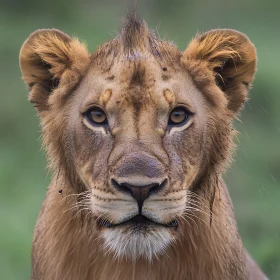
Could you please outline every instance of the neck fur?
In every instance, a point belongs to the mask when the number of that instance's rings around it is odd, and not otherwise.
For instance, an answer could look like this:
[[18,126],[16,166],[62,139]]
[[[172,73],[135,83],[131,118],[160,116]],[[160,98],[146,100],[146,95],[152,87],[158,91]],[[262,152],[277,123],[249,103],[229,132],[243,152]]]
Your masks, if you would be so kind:
[[[245,267],[245,253],[238,234],[230,200],[225,186],[221,181],[214,185],[215,193],[211,215],[209,211],[209,204],[199,211],[190,211],[180,224],[178,238],[166,251],[151,262],[144,259],[139,259],[134,262],[124,259],[116,259],[113,254],[102,249],[103,242],[98,236],[98,230],[93,218],[88,218],[82,211],[78,214],[71,206],[75,200],[75,196],[62,197],[57,194],[58,189],[55,184],[49,188],[46,200],[41,211],[47,211],[50,220],[38,221],[35,229],[41,230],[43,234],[35,233],[34,246],[36,253],[36,263],[32,262],[34,266],[40,263],[42,275],[40,279],[44,279],[43,275],[48,275],[48,279],[109,279],[140,279],[193,279],[214,279],[248,279]],[[45,271],[51,267],[52,271]],[[52,226],[42,226],[42,222],[46,225]],[[212,215],[212,222],[209,216]]]

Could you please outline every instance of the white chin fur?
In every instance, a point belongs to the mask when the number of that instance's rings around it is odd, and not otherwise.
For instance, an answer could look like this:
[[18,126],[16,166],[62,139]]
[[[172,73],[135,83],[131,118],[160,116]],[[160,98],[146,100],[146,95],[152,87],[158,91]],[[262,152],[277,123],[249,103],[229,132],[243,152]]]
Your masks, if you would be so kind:
[[143,257],[151,261],[154,256],[156,257],[165,251],[174,238],[171,234],[168,229],[164,228],[156,228],[154,227],[147,230],[142,229],[138,230],[129,229],[127,228],[118,227],[116,228],[111,228],[105,229],[103,233],[104,243],[104,250],[108,253],[113,252],[116,258],[120,258],[124,257],[133,261],[134,261],[140,257]]

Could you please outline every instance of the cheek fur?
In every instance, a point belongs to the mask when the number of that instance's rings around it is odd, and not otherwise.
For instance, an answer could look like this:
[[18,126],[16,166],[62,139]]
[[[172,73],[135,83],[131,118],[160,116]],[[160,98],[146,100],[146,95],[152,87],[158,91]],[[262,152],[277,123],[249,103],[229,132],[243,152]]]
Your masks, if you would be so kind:
[[194,124],[187,129],[183,131],[179,131],[174,133],[170,135],[165,136],[164,142],[164,146],[169,156],[170,162],[170,177],[175,181],[185,182],[187,176],[189,182],[193,174],[196,173],[199,168],[200,164],[201,153],[202,147],[202,138],[199,132],[196,130]]
[[86,166],[86,170],[83,170],[83,173],[90,174],[91,180],[96,183],[102,182],[104,186],[108,184],[105,181],[107,177],[108,169],[108,160],[111,150],[113,146],[113,141],[109,135],[105,135],[99,131],[92,131],[82,124],[82,125],[77,128],[75,134],[75,138],[73,150],[75,151],[75,160],[77,163],[77,165],[84,169]]

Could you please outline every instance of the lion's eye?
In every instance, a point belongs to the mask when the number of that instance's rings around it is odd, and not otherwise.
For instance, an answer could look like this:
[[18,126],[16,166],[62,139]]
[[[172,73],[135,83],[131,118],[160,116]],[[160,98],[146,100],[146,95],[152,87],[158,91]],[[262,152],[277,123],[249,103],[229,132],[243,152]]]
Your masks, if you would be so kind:
[[90,123],[92,123],[94,125],[104,125],[108,124],[107,116],[106,116],[105,112],[101,109],[97,107],[93,108],[92,108],[87,111],[86,114],[85,114]]
[[184,108],[182,107],[175,107],[171,112],[169,116],[168,124],[171,125],[182,125],[186,123],[189,118],[190,113]]

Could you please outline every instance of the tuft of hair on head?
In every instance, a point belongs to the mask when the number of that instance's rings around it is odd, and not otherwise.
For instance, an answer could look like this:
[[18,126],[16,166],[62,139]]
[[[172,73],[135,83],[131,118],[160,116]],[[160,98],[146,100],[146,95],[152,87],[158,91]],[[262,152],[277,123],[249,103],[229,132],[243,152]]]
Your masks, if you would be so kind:
[[122,21],[122,26],[120,34],[120,37],[122,42],[123,52],[127,54],[128,55],[134,55],[138,51],[144,50],[148,48],[150,44],[150,38],[155,36],[149,31],[149,30],[147,25],[145,21],[139,19],[139,17],[135,10],[128,11],[128,12],[126,16]]

